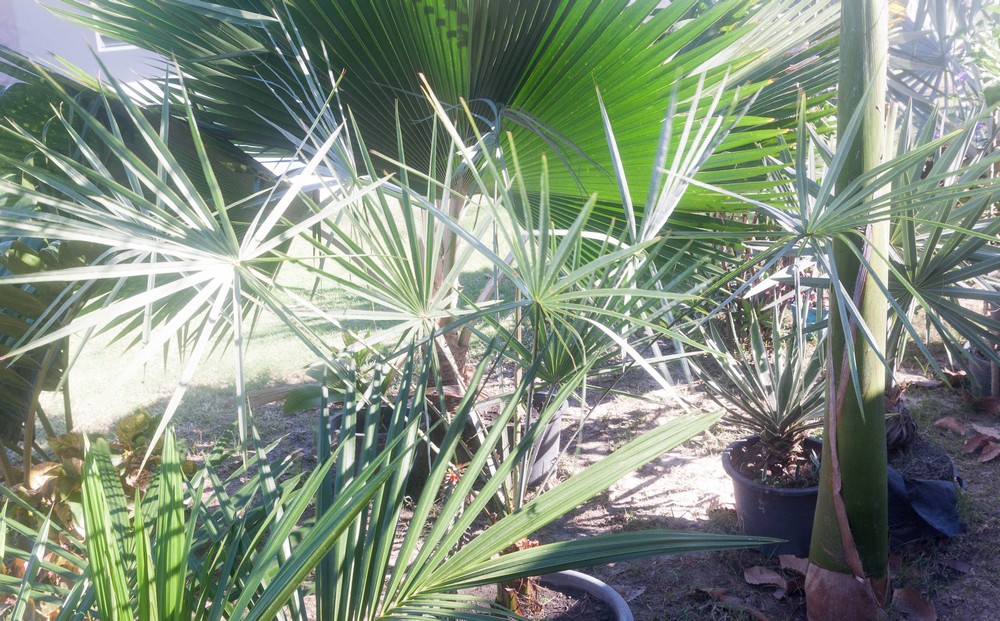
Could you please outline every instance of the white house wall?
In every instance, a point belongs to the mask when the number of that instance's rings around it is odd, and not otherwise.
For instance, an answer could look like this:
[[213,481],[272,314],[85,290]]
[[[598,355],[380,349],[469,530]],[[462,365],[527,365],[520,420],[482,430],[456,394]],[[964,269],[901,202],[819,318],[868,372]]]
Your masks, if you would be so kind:
[[[55,65],[54,57],[63,58],[96,77],[101,71],[97,58],[113,76],[124,81],[163,75],[163,61],[159,56],[133,47],[122,49],[100,50],[96,33],[88,29],[62,20],[35,0],[0,0],[0,43],[48,65]],[[0,72],[0,86],[9,83],[11,79]],[[44,0],[44,4],[53,6],[61,4],[58,0]]]

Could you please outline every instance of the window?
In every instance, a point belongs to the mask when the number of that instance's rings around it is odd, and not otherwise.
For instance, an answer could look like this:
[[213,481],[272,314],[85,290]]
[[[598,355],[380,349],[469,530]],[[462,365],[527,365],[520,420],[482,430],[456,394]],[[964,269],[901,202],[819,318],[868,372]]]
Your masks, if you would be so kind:
[[102,52],[109,52],[136,49],[136,46],[117,39],[96,33],[97,51]]
[[[120,40],[95,32],[96,42],[96,48],[98,52],[110,52],[134,49],[137,47]],[[94,15],[94,19],[99,19],[98,15]]]

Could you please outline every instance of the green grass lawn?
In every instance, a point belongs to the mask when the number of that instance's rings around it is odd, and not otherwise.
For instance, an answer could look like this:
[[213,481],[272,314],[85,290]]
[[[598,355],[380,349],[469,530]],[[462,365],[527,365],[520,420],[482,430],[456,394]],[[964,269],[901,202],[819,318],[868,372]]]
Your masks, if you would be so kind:
[[[116,420],[138,408],[147,408],[154,414],[161,412],[178,384],[184,365],[175,346],[162,355],[155,355],[145,365],[135,362],[140,348],[113,341],[111,335],[101,335],[92,339],[82,352],[78,351],[81,340],[75,337],[71,342],[71,354],[80,353],[68,377],[74,430],[107,431]],[[263,313],[254,328],[245,363],[245,377],[250,391],[272,386],[307,381],[303,371],[316,360],[310,350],[274,316]],[[232,346],[216,350],[201,364],[178,411],[187,420],[201,416],[235,416],[235,383],[236,355]],[[314,290],[314,279],[304,268],[290,264],[283,267],[278,280],[282,286],[300,297],[309,298],[320,308],[364,308],[365,301],[352,297],[329,282],[323,282]],[[485,258],[473,255],[461,277],[463,292],[473,298],[481,291],[492,273]],[[58,432],[64,430],[62,394],[50,392],[41,395],[41,405]],[[334,327],[317,318],[311,326],[325,336],[333,336]],[[296,242],[288,254],[307,257],[310,250],[306,242]],[[351,329],[365,330],[366,326],[352,324]],[[510,294],[508,283],[502,285],[505,295]],[[43,430],[39,427],[39,437],[44,438]]]

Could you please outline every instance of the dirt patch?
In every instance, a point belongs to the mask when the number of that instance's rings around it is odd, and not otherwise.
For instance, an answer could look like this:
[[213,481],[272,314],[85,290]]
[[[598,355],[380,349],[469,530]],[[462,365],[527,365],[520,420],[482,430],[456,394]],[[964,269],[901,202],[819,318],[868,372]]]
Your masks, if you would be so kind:
[[897,469],[904,478],[910,479],[951,480],[956,476],[954,462],[951,456],[945,449],[923,437],[918,436],[907,446],[898,450],[889,452],[888,459],[889,465]]
[[817,451],[811,451],[801,444],[796,445],[788,452],[777,453],[758,440],[751,440],[734,446],[731,452],[731,463],[738,472],[751,481],[757,481],[776,488],[803,488],[819,485],[819,456]]
[[[538,583],[535,578],[532,587],[534,595],[533,609],[520,609],[521,615],[532,621],[615,621],[612,609],[602,601],[579,589],[562,586],[557,587]],[[495,600],[497,593],[496,584],[461,591],[465,593],[487,600]]]
[[576,621],[584,619],[591,621],[614,621],[613,611],[603,602],[590,596],[585,592],[568,587],[562,587],[555,589],[540,585],[537,591],[536,596],[542,607],[541,613],[528,618],[549,621]]
[[[912,542],[892,550],[891,567],[895,587],[916,589],[935,605],[940,619],[983,621],[996,619],[995,605],[1000,599],[1000,571],[995,564],[995,551],[1000,545],[1000,501],[997,463],[979,463],[977,456],[962,453],[962,439],[932,425],[934,420],[947,414],[968,422],[996,423],[970,411],[960,389],[942,386],[934,388],[911,387],[903,397],[917,422],[920,437],[892,460],[908,477],[950,479],[953,461],[966,485],[959,502],[965,531],[954,538]],[[620,481],[607,492],[542,534],[556,538],[646,528],[672,528],[723,533],[737,533],[731,483],[722,472],[718,454],[734,437],[734,431],[718,427]],[[758,619],[798,621],[806,619],[804,597],[792,580],[791,589],[747,583],[746,572],[760,566],[780,572],[778,561],[752,550],[657,558],[592,568],[588,571],[615,587],[630,602],[637,621],[680,619]],[[640,434],[643,428],[679,414],[622,397],[599,407],[585,436],[596,446],[602,441],[613,444],[624,428]],[[685,398],[696,404],[702,403],[696,390],[681,388]],[[903,613],[890,609],[890,619],[906,619]],[[565,460],[565,474],[569,474],[577,461]],[[642,380],[638,377],[633,386],[642,388]]]

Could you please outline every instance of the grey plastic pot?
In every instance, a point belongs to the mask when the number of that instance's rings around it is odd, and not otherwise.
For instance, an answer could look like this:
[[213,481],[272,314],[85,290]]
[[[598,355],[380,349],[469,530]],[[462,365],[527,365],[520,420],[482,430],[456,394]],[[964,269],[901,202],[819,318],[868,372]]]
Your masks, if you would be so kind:
[[989,396],[991,392],[991,361],[970,343],[966,342],[964,348],[968,361],[972,382],[971,390],[975,396],[982,397]]
[[[543,483],[556,468],[561,451],[561,442],[562,420],[569,407],[568,402],[563,402],[556,411],[543,430],[542,434],[533,450],[527,480],[528,487],[534,487]],[[545,401],[548,397],[548,393],[540,390],[535,396],[535,407],[540,409],[545,406]]]
[[633,621],[633,614],[628,604],[621,595],[607,584],[591,576],[576,571],[568,570],[542,576],[540,581],[545,585],[558,588],[563,587],[576,589],[584,592],[607,605],[612,610],[614,621]]

